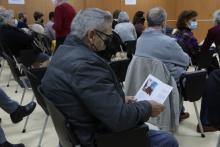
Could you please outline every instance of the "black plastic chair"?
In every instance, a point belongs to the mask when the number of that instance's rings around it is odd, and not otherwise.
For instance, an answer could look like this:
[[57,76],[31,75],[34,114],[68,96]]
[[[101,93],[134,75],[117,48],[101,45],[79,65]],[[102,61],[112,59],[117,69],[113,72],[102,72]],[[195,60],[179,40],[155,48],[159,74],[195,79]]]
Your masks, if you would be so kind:
[[117,77],[120,83],[123,83],[125,80],[126,75],[127,71],[129,65],[131,60],[129,59],[125,59],[127,60],[123,60],[115,61],[111,62],[110,65],[112,69],[115,73],[115,74]]
[[[3,58],[7,61],[8,64],[10,69],[15,81],[16,81],[21,88],[23,88],[23,91],[20,103],[21,105],[22,103],[27,89],[30,88],[30,84],[26,76],[23,75],[19,69],[15,60],[8,55],[4,52],[2,54]],[[15,92],[16,94],[17,92],[17,88]],[[9,86],[8,84],[7,88]]]
[[[107,134],[103,135],[97,136],[95,140],[95,146],[98,147],[150,147],[150,143],[148,138],[147,133],[149,129],[147,125],[144,125],[137,128],[129,130],[124,132]],[[79,147],[80,145],[77,138],[74,134],[72,129],[68,121],[62,113],[55,107],[53,103],[46,98],[43,94],[40,87],[38,89],[42,96],[43,97],[44,97],[47,108],[52,118],[53,122],[54,125],[59,138],[60,143],[62,147]]]
[[205,70],[199,70],[201,71],[196,71],[183,74],[180,78],[181,95],[183,96],[185,101],[188,101],[193,102],[195,110],[199,125],[201,132],[201,136],[204,137],[205,137],[203,129],[199,115],[199,114],[197,107],[196,102],[197,101],[201,99],[205,89],[207,76],[207,71]]
[[130,41],[125,41],[124,46],[125,44],[125,48],[127,52],[128,58],[130,58],[130,60],[135,53],[136,49],[136,45],[137,41],[136,40],[132,40]]
[[[49,116],[49,112],[48,111],[45,103],[43,98],[42,98],[40,93],[38,91],[38,87],[41,83],[41,81],[45,73],[47,68],[30,69],[29,69],[23,65],[22,64],[21,68],[23,71],[25,75],[26,75],[30,82],[32,89],[33,92],[38,104],[40,105],[44,112],[45,112],[46,116],[43,127],[42,132],[40,136],[40,141],[39,139],[38,147],[40,147],[42,142],[45,131],[47,124]],[[26,132],[26,125],[22,132]]]

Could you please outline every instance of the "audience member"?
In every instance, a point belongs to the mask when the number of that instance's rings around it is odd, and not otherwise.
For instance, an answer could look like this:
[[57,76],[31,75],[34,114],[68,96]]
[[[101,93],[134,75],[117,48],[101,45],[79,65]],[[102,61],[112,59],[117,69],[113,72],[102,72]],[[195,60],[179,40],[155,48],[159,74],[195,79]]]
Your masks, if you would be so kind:
[[12,21],[13,15],[12,11],[8,10],[3,10],[5,11],[0,11],[0,42],[3,47],[4,47],[4,51],[9,55],[12,55],[16,57],[17,58],[21,58],[21,51],[27,50],[31,50],[33,56],[30,59],[30,66],[31,64],[35,65],[39,65],[43,62],[48,60],[49,58],[49,56],[42,52],[41,48],[38,46],[36,44],[35,40],[33,36],[26,33],[22,30],[18,28],[13,25],[14,22]]
[[55,10],[54,19],[54,23],[53,27],[56,33],[56,48],[60,47],[58,46],[62,44],[63,44],[66,37],[70,32],[71,23],[76,14],[76,12],[74,8],[69,4],[68,5],[67,0],[55,0],[54,2],[56,7]]
[[[200,116],[201,122],[203,126],[204,132],[212,132],[220,130],[220,116],[219,118],[220,111],[219,107],[220,103],[220,98],[219,100],[220,95],[219,91],[220,85],[220,70],[215,70],[209,74],[209,77],[206,83],[206,88],[204,94],[202,98],[201,109]],[[197,124],[197,131],[200,132],[201,132],[199,127]]]
[[145,21],[144,12],[142,11],[137,11],[134,16],[133,20],[133,24],[134,24],[136,31],[138,39],[139,38],[144,30],[145,30],[145,25],[144,27]]
[[44,34],[45,30],[44,32],[44,17],[43,13],[35,11],[33,16],[34,16],[35,23],[31,26],[31,29],[36,32],[42,34]]
[[209,30],[205,40],[201,48],[201,51],[206,52],[204,51],[208,51],[212,44],[215,43],[216,46],[219,50],[220,48],[220,32],[219,34],[220,30],[220,10],[218,10],[214,13],[213,18],[214,16],[213,20],[214,19],[215,26],[210,29]]
[[[151,117],[157,116],[164,110],[163,106],[153,101],[146,101],[127,103],[130,98],[125,97],[123,90],[116,78],[108,63],[95,53],[106,49],[109,36],[112,32],[112,16],[108,13],[100,9],[94,8],[87,8],[79,12],[72,23],[71,32],[65,42],[56,53],[53,58],[42,81],[42,89],[47,98],[55,104],[59,110],[63,112],[74,128],[74,131],[82,146],[87,147],[94,147],[94,137],[96,134],[112,132],[121,132],[135,127],[147,121]],[[175,138],[170,134],[166,132],[156,131],[150,131],[149,136],[152,147],[162,147],[166,146],[173,147],[178,147],[178,144]]]
[[119,14],[118,20],[118,24],[115,27],[114,31],[117,32],[123,42],[127,41],[136,40],[137,38],[137,36],[135,28],[133,24],[129,22],[129,17],[127,13],[128,12],[122,11]]
[[46,36],[52,40],[55,40],[56,38],[55,34],[55,30],[53,29],[54,21],[54,12],[50,12],[49,15],[49,20],[47,24],[45,26],[45,32]]
[[[144,57],[155,58],[163,62],[166,66],[178,84],[180,76],[184,73],[185,73],[188,66],[189,66],[190,60],[189,56],[186,54],[178,44],[175,39],[172,38],[166,35],[165,34],[167,15],[166,11],[163,8],[157,7],[150,9],[147,15],[148,29],[145,30],[139,38],[137,42],[136,51],[135,55],[141,56]],[[180,116],[181,120],[189,117],[189,113],[184,112],[184,107],[183,109]]]
[[[21,106],[16,102],[9,98],[6,94],[1,88],[0,91],[0,108],[1,108],[10,115],[10,117],[13,123],[17,123],[19,122],[25,117],[31,114],[34,110],[36,106],[36,104],[35,102],[31,102],[25,106]],[[0,126],[0,147],[24,147],[24,145],[22,144],[12,144],[7,141],[3,130]]]
[[198,23],[196,20],[198,15],[196,11],[190,10],[185,10],[180,14],[176,25],[178,30],[175,34],[175,38],[176,38],[178,43],[182,48],[191,58],[193,64],[196,64],[196,58],[199,53],[199,47],[198,42],[193,33],[192,30],[197,29],[198,25]]
[[23,13],[19,13],[18,16],[18,23],[17,27],[21,29],[24,28],[28,28],[27,21],[27,16]]
[[115,29],[115,27],[118,23],[118,18],[119,14],[121,11],[122,10],[117,10],[119,9],[115,10],[113,13],[113,16],[112,29]]

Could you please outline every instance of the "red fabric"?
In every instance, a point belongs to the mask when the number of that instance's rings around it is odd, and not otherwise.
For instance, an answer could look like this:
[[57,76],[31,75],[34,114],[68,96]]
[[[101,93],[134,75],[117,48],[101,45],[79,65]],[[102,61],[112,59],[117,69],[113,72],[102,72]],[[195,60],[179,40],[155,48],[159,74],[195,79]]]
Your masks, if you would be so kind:
[[56,33],[56,38],[66,37],[70,32],[71,24],[71,23],[76,14],[76,12],[74,8],[69,4],[68,3],[64,3],[60,5],[55,8],[54,23],[53,27]]

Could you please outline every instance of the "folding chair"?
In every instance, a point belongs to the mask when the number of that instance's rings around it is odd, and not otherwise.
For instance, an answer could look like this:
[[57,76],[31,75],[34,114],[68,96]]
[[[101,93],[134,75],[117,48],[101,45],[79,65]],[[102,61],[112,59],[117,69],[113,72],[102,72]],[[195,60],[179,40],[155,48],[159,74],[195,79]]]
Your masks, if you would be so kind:
[[135,53],[136,49],[136,45],[137,41],[136,40],[133,40],[129,41],[125,41],[124,46],[125,44],[125,50],[126,48],[128,58],[131,59],[132,57]]
[[[147,125],[143,125],[141,126],[127,131],[116,133],[111,133],[107,134],[99,135],[95,138],[95,147],[150,147],[150,143],[147,135],[149,130],[148,126]],[[47,107],[50,114],[57,133],[59,138],[60,143],[62,147],[79,147],[81,146],[78,140],[76,135],[75,135],[72,127],[69,122],[63,114],[57,109],[55,105],[44,96],[40,87],[38,88],[39,92],[44,99]]]
[[123,87],[123,83],[125,80],[126,75],[127,71],[129,65],[131,60],[129,59],[125,59],[127,60],[123,60],[115,61],[111,62],[110,65],[115,74],[119,81],[122,85]]
[[188,101],[193,102],[197,118],[201,132],[201,136],[204,137],[205,137],[204,131],[203,129],[199,115],[198,109],[196,103],[196,101],[200,100],[202,96],[205,89],[205,87],[207,76],[207,71],[205,70],[201,70],[199,71],[191,72],[183,74],[180,78],[180,83],[181,93],[184,98],[185,101]]
[[[41,80],[43,77],[45,73],[47,68],[31,69],[29,69],[23,65],[21,67],[25,74],[28,78],[30,82],[32,89],[33,92],[36,99],[38,103],[41,107],[45,113],[46,115],[46,116],[42,130],[39,141],[38,146],[39,147],[40,147],[42,142],[48,120],[49,116],[49,113],[46,107],[44,100],[39,93],[37,89],[37,87],[41,84]],[[25,126],[22,132],[26,132],[26,126]]]

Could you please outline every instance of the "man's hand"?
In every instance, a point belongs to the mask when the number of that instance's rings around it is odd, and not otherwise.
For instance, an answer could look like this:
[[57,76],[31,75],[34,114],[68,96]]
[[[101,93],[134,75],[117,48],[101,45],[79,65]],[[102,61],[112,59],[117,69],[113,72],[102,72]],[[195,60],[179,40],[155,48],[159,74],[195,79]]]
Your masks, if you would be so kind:
[[128,103],[132,103],[136,102],[136,100],[134,96],[126,96],[125,98],[125,102]]
[[156,117],[160,115],[162,111],[163,112],[165,109],[166,108],[162,105],[152,100],[148,101],[151,105],[152,106],[152,110],[151,117]]

